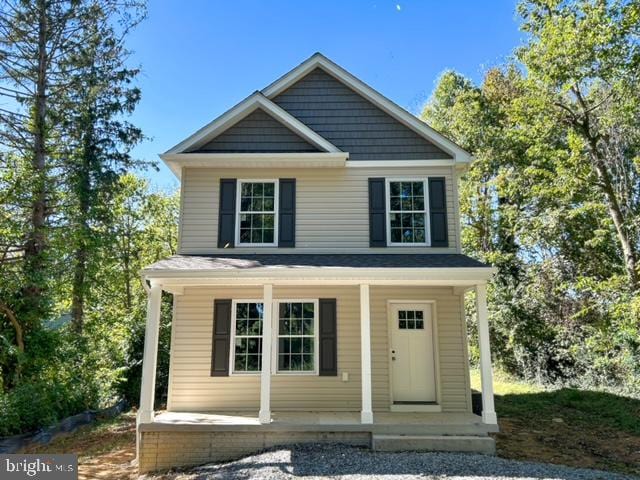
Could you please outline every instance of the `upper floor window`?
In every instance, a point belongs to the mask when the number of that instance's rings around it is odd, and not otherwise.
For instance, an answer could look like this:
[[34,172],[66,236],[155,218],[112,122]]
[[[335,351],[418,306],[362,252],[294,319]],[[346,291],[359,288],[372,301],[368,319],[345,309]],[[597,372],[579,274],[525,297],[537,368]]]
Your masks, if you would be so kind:
[[274,246],[277,242],[277,218],[278,184],[277,180],[239,180],[238,197],[238,211],[237,244],[252,246]]
[[428,245],[429,240],[428,236],[427,197],[427,185],[425,179],[396,180],[390,179],[387,183],[387,206],[388,216],[387,223],[389,244],[404,246]]

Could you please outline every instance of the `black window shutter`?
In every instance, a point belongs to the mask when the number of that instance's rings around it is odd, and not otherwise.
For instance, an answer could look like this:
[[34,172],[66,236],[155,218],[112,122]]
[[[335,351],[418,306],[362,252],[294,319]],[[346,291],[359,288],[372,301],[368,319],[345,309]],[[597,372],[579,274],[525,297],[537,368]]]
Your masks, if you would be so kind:
[[370,242],[370,247],[387,247],[386,228],[386,209],[385,182],[385,178],[369,178],[369,220]]
[[235,228],[236,206],[236,189],[237,179],[220,179],[220,195],[219,208],[218,231],[218,248],[233,248],[235,241]]
[[278,247],[286,247],[290,248],[295,247],[295,225],[296,183],[296,179],[279,179],[279,195],[278,228]]
[[212,344],[211,376],[229,376],[229,361],[231,333],[231,317],[232,301],[229,299],[214,300],[214,322]]
[[320,360],[319,371],[319,376],[337,376],[337,316],[336,299],[319,299],[319,356]]
[[448,247],[448,233],[447,222],[446,199],[445,177],[431,177],[428,179],[429,199],[430,231],[431,247]]

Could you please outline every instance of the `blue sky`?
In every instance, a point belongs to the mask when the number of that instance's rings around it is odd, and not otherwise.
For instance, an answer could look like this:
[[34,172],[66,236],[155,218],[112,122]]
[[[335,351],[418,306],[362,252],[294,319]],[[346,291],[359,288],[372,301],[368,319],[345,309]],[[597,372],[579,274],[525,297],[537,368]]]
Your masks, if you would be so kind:
[[143,172],[157,188],[174,189],[179,184],[157,156],[256,90],[261,89],[318,50],[409,111],[418,113],[429,95],[439,74],[446,69],[454,69],[478,82],[487,68],[502,63],[524,36],[518,29],[515,0],[414,0],[410,1],[356,0],[299,0],[295,1],[257,0],[150,0],[148,19],[130,36],[129,45],[134,52],[131,61],[143,67],[139,82],[144,97],[131,120],[151,138],[134,149],[135,157],[159,161],[160,171]]

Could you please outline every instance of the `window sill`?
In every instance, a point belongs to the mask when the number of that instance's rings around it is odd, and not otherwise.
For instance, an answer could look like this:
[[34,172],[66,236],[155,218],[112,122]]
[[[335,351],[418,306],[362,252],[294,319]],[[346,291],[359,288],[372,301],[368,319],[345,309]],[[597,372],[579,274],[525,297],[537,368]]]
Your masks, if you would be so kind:
[[244,243],[242,244],[237,244],[236,247],[239,248],[247,248],[260,247],[275,247],[279,246],[275,243],[263,244],[250,244]]
[[[271,376],[279,376],[283,377],[296,376],[319,376],[319,372],[271,372]],[[261,376],[261,372],[231,372],[228,377],[257,377]]]
[[427,243],[393,243],[389,242],[386,247],[431,247],[431,245]]

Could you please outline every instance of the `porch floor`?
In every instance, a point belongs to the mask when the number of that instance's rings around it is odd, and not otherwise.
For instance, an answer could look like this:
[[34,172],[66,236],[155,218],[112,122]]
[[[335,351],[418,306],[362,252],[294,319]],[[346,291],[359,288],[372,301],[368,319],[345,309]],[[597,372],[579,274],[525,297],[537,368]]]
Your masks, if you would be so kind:
[[374,424],[360,424],[360,412],[289,412],[272,412],[272,422],[268,424],[261,424],[256,414],[244,412],[203,413],[185,412],[161,412],[156,415],[152,423],[140,424],[139,431],[305,431],[322,431],[369,432],[377,434],[420,435],[485,435],[489,432],[497,431],[497,426],[483,423],[481,417],[471,413],[419,413],[397,412],[374,412]]

